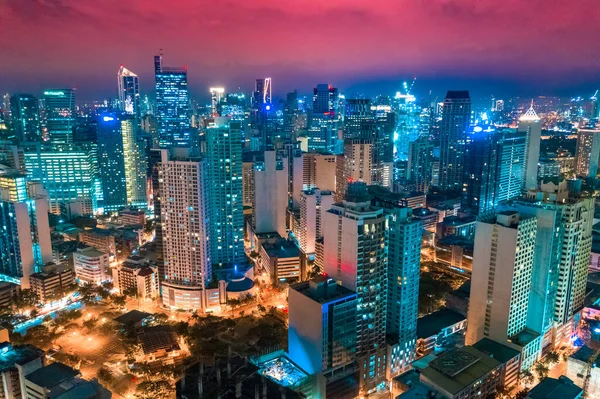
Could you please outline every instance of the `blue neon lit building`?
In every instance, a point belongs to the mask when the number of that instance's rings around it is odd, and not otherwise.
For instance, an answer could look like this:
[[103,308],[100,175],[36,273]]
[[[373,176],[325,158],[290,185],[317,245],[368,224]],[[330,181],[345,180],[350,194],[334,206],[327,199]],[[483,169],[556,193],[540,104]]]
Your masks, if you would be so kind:
[[71,144],[73,141],[73,132],[75,124],[75,94],[73,89],[53,89],[44,91],[45,115],[45,121],[47,132],[49,139],[52,144]]

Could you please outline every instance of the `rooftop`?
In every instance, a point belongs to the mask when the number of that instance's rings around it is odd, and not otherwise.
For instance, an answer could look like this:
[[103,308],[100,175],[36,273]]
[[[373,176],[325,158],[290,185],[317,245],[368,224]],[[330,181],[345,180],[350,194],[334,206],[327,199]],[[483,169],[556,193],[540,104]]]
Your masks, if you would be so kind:
[[472,347],[467,346],[462,348],[455,348],[448,351],[429,363],[429,367],[424,368],[421,372],[428,380],[433,382],[439,387],[450,394],[454,395],[472,385],[486,375],[497,368],[501,363]]
[[422,317],[417,320],[417,338],[422,339],[427,338],[440,333],[445,328],[465,320],[466,318],[462,315],[452,310],[445,308],[423,317]]
[[[582,362],[587,363],[594,354],[595,350],[591,348],[586,345],[584,345],[578,350],[576,352],[569,356],[569,358],[577,360]],[[600,367],[600,357],[596,360],[595,365],[596,367]]]
[[[327,303],[336,301],[342,298],[356,296],[355,292],[345,287],[335,283],[332,289],[326,286],[326,281],[327,277],[323,275],[320,275],[312,278],[313,284],[320,287],[316,289],[311,289],[311,281],[306,281],[290,285],[290,288],[301,294],[308,297],[317,302],[322,303]],[[318,289],[322,286],[322,289]]]
[[267,253],[269,257],[288,258],[299,257],[300,253],[300,249],[293,243],[289,241],[285,240],[280,240],[273,244],[267,244],[263,245],[263,247]]
[[491,357],[501,362],[501,363],[505,363],[514,358],[520,354],[520,352],[514,349],[502,344],[492,340],[488,338],[484,338],[472,345],[473,347]]
[[548,377],[543,380],[530,391],[527,398],[536,399],[552,399],[556,398],[565,399],[576,399],[582,397],[582,389],[576,386],[568,377],[562,376],[557,379]]
[[143,312],[136,310],[132,310],[114,319],[117,322],[124,325],[129,324],[135,324],[140,322],[152,315],[149,313]]
[[12,346],[9,342],[0,344],[0,373],[11,368],[16,364],[22,365],[44,356],[44,351],[32,345]]
[[80,254],[89,257],[99,257],[104,256],[109,254],[106,253],[98,250],[93,247],[85,247],[87,248],[79,249],[76,254]]
[[139,337],[144,354],[150,354],[162,350],[169,352],[176,351],[180,349],[177,338],[177,335],[167,326],[157,326],[146,328],[144,331]]
[[468,99],[470,98],[469,91],[465,90],[458,91],[454,91],[450,90],[451,91],[447,91],[446,98],[447,99]]
[[59,385],[64,382],[72,379],[81,374],[80,372],[60,362],[56,362],[41,368],[27,375],[25,378],[29,381],[39,386],[50,390],[54,387]]

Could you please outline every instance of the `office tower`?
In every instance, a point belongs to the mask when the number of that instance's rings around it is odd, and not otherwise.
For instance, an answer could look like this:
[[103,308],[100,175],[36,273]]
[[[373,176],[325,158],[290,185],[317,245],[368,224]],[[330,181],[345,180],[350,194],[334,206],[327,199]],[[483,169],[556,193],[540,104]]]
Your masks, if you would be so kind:
[[53,144],[71,144],[73,141],[73,132],[75,124],[75,96],[74,89],[54,89],[44,91],[45,123],[49,140]]
[[372,139],[372,132],[375,127],[375,120],[374,111],[371,110],[371,99],[347,99],[345,103],[344,115],[343,138],[346,139]]
[[221,87],[212,87],[210,88],[211,100],[211,113],[213,117],[219,116],[220,114],[219,110],[222,99],[223,100],[225,89]]
[[41,130],[39,106],[38,99],[32,95],[28,94],[15,94],[11,96],[10,102],[12,122],[13,127],[16,138],[19,142],[32,142],[41,141]]
[[338,126],[339,122],[338,107],[338,90],[326,84],[318,84],[314,90],[312,111],[309,115],[308,128],[308,147],[309,151],[315,150],[315,151],[335,153],[338,137]]
[[303,191],[300,196],[300,228],[298,236],[299,246],[303,253],[308,255],[315,253],[315,243],[318,238],[322,237],[323,233],[323,214],[328,211],[333,203],[333,196],[331,191],[323,190],[316,188],[309,190]]
[[339,157],[337,164],[336,179],[335,202],[340,202],[343,200],[348,184],[352,182],[364,182],[369,186],[372,182],[372,156],[373,146],[370,141],[356,139],[354,140],[344,140],[344,153],[343,157]]
[[119,109],[124,112],[135,116],[137,124],[141,123],[140,95],[139,92],[139,79],[137,75],[122,65],[120,65],[117,75],[117,83],[119,103]]
[[253,94],[255,104],[272,104],[272,82],[271,78],[260,78],[256,79],[255,86],[255,90]]
[[406,160],[408,157],[409,147],[409,143],[415,140],[419,137],[421,115],[421,108],[417,105],[415,96],[407,92],[408,88],[405,82],[404,89],[408,94],[397,92],[392,101],[394,111],[397,116],[396,123],[393,130],[397,135],[395,142],[396,151],[400,160]]
[[324,214],[323,223],[324,253],[324,271],[333,278],[341,282],[342,286],[356,292],[359,305],[356,318],[357,338],[357,359],[360,372],[361,386],[367,390],[371,389],[384,379],[386,373],[385,346],[387,303],[387,234],[387,219],[382,209],[372,207],[365,182],[349,183],[343,203],[332,205],[331,209]]
[[98,191],[102,192],[97,173],[97,161],[95,151],[92,145],[68,146],[54,146],[50,147],[39,144],[24,148],[24,158],[29,180],[41,181],[48,194],[50,213],[61,214],[62,210],[66,205],[75,201],[81,201],[82,209],[82,215],[94,215],[98,210]]
[[[496,198],[497,202],[505,201],[520,196],[522,189],[524,186],[527,151],[527,137],[526,132],[512,129],[503,129],[501,147],[499,154],[499,161],[498,186]],[[537,159],[535,165],[535,181],[537,185]]]
[[150,173],[150,177],[153,207],[152,208],[153,214],[155,218],[155,237],[154,241],[156,248],[157,263],[159,275],[159,280],[162,282],[166,274],[164,268],[163,241],[162,224],[160,219],[161,211],[161,205],[162,199],[160,181],[161,177],[160,176],[162,156],[162,150],[156,149],[151,149],[148,160]]
[[245,255],[243,245],[243,198],[242,175],[242,136],[240,123],[220,117],[215,119],[214,123],[206,129],[206,153],[210,185],[210,213],[211,261],[218,267],[230,267],[245,262]]
[[103,202],[102,207],[105,212],[115,211],[130,205],[143,207],[147,205],[145,186],[145,179],[147,166],[145,160],[142,147],[136,139],[136,123],[133,115],[109,112],[104,112],[97,117],[98,168],[103,194]]
[[471,113],[471,102],[468,91],[448,91],[442,109],[442,116],[440,134],[440,162],[439,185],[442,190],[457,191],[462,188],[464,153]]
[[423,137],[409,143],[409,148],[407,174],[407,179],[415,184],[415,190],[427,193],[428,190],[431,183],[432,175],[433,151],[433,145],[427,138]]
[[391,364],[389,374],[396,375],[407,369],[415,359],[416,351],[418,308],[421,240],[423,226],[422,221],[412,218],[412,208],[395,206],[385,209],[388,214],[389,241],[388,248],[388,298],[386,324],[387,335],[391,337],[393,343],[398,349],[398,355]]
[[319,154],[314,152],[302,154],[303,168],[303,172],[302,176],[303,182],[303,189],[307,190],[319,187],[321,190],[336,191],[336,178],[338,157],[336,155],[328,154]]
[[387,105],[379,105],[372,107],[375,117],[375,128],[373,132],[372,143],[373,143],[372,160],[373,168],[372,177],[373,183],[389,188],[391,188],[392,184],[394,152],[394,134],[396,126],[396,113],[392,112],[392,108]]
[[301,129],[305,128],[305,116],[300,108],[300,105],[297,91],[295,90],[287,94],[283,112],[284,122],[284,129],[285,135],[291,142],[295,142],[299,132]]
[[205,289],[212,277],[208,220],[208,198],[209,184],[207,173],[206,161],[192,158],[170,158],[167,150],[162,150],[159,168],[160,188],[162,197],[160,218],[163,238],[164,274],[162,284],[163,305],[172,308],[195,309],[205,309],[207,302]]
[[254,162],[243,162],[242,183],[243,181],[243,205],[245,206],[252,207],[254,202],[255,189],[254,176]]
[[[2,176],[0,192],[0,222],[4,229],[0,239],[0,279],[20,284],[22,288],[29,288],[29,276],[41,270],[42,266],[52,261],[52,249],[48,213],[48,200],[43,189],[25,182],[22,175],[14,171],[7,170]],[[8,180],[13,180],[12,184]]]
[[495,208],[498,203],[497,195],[498,195],[500,167],[500,158],[502,138],[502,133],[496,131],[490,128],[484,130],[480,127],[476,127],[473,132],[469,137],[465,151],[463,187],[461,201],[461,208],[466,211],[474,215],[487,212]]
[[538,326],[532,325],[532,321],[527,315],[535,309],[530,309],[530,292],[533,288],[534,260],[538,220],[535,216],[522,215],[512,209],[497,214],[489,220],[477,222],[474,248],[472,278],[466,344],[471,345],[483,338],[490,338],[502,343],[511,341],[522,353],[522,369],[528,369],[540,357],[543,335]]
[[322,373],[327,379],[340,373],[347,369],[351,370],[356,356],[357,332],[356,326],[357,304],[357,294],[347,288],[337,284],[335,280],[320,274],[309,281],[295,284],[290,286],[288,300],[289,325],[288,332],[288,343],[290,359],[309,374]]
[[190,147],[194,142],[194,138],[190,136],[190,124],[189,115],[190,111],[187,78],[187,67],[164,67],[162,61],[162,55],[154,56],[155,76],[156,106],[157,127],[160,148],[181,147]]
[[579,177],[586,179],[596,179],[598,168],[598,162],[600,151],[600,130],[580,129],[578,133],[576,152],[576,157],[575,174]]
[[540,153],[541,125],[540,119],[533,108],[533,100],[531,106],[519,119],[518,128],[518,132],[526,132],[527,142],[524,176],[524,190],[536,190],[538,186],[537,176],[538,168],[538,164]]
[[252,216],[254,228],[256,233],[265,233],[276,232],[282,237],[287,237],[286,224],[286,214],[288,202],[288,176],[287,159],[278,159],[276,151],[264,151],[264,162],[254,162],[254,192]]

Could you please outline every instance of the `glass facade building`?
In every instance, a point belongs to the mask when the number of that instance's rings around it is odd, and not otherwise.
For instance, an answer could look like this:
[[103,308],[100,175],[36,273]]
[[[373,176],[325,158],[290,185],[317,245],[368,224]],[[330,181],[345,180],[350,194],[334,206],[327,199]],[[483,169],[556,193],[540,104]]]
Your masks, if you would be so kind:
[[38,99],[32,95],[28,94],[15,94],[11,96],[10,102],[12,121],[16,139],[21,142],[33,142],[41,140],[41,129],[39,105]]
[[75,125],[75,94],[73,89],[52,89],[44,91],[45,117],[45,123],[49,139],[52,144],[69,144],[73,143],[73,133]]

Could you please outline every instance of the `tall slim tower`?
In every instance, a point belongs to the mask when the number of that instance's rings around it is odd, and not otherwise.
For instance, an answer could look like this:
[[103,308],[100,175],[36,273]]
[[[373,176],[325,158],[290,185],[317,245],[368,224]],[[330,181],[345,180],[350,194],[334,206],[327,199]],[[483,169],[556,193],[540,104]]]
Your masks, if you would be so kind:
[[140,123],[140,104],[139,83],[139,79],[137,75],[122,65],[121,64],[117,76],[117,82],[119,102],[119,109],[124,112],[135,116],[137,123]]
[[414,182],[417,191],[427,193],[428,190],[431,183],[432,175],[433,153],[433,144],[425,137],[421,137],[414,141],[409,143],[408,165],[407,172],[407,179]]
[[586,179],[595,179],[598,172],[598,163],[600,152],[600,130],[582,129],[578,133],[576,152],[576,159],[575,172],[577,176]]
[[241,123],[218,117],[208,128],[206,134],[206,155],[208,162],[209,181],[211,182],[210,198],[211,242],[211,258],[214,265],[223,268],[241,264],[246,260],[243,245],[243,197],[242,174],[242,142]]
[[351,139],[344,141],[344,156],[338,158],[336,174],[336,184],[335,201],[340,203],[343,199],[349,182],[364,182],[368,185],[372,184],[373,171],[372,160],[373,143],[369,140]]
[[188,147],[193,144],[193,139],[190,135],[189,104],[189,99],[187,79],[187,67],[167,67],[163,66],[162,55],[154,56],[155,74],[156,107],[157,127],[160,148],[181,147]]
[[533,107],[533,100],[530,107],[519,119],[518,128],[518,132],[526,132],[526,153],[524,175],[524,190],[536,190],[538,186],[537,176],[538,172],[538,165],[540,153],[541,125],[540,120]]
[[365,391],[373,388],[383,380],[386,373],[385,346],[387,304],[387,251],[387,219],[382,209],[372,207],[365,183],[357,182],[349,185],[343,203],[334,204],[329,211],[325,213],[323,220],[324,244],[324,272],[340,282],[343,286],[356,292],[359,305],[356,321],[357,335],[357,357],[360,373],[361,385]]
[[10,99],[11,115],[16,138],[20,142],[32,142],[41,141],[41,134],[40,113],[38,99],[32,95],[28,94],[13,94]]
[[188,157],[182,158],[170,159],[167,150],[162,150],[159,170],[161,191],[163,198],[160,217],[162,230],[165,279],[162,282],[163,305],[171,308],[192,309],[205,309],[208,303],[205,289],[212,276],[208,222],[208,184],[205,161]]
[[73,89],[52,89],[44,91],[45,116],[47,132],[49,137],[50,143],[55,144],[71,144],[73,141],[73,133],[75,125],[75,94]]
[[440,166],[439,185],[441,189],[446,190],[459,191],[462,187],[464,156],[467,135],[471,114],[471,101],[468,91],[448,91],[442,109],[442,117],[440,135]]
[[220,104],[223,99],[225,91],[225,89],[221,87],[211,87],[209,91],[210,91],[211,97],[211,112],[213,117],[219,116],[219,108]]
[[317,151],[334,153],[338,137],[338,125],[339,121],[338,108],[338,89],[326,84],[318,84],[314,90],[312,111],[309,115],[308,126],[308,132],[309,136],[308,145],[308,149]]
[[253,223],[256,233],[278,232],[281,237],[287,238],[286,223],[286,217],[288,201],[288,167],[287,159],[278,159],[276,151],[264,151],[264,162],[256,162],[254,165],[254,188],[255,190],[253,198]]
[[298,235],[300,247],[304,254],[315,254],[315,241],[323,235],[323,216],[331,207],[333,203],[333,196],[330,191],[322,190],[315,188],[315,189],[303,191],[300,195],[300,231]]

